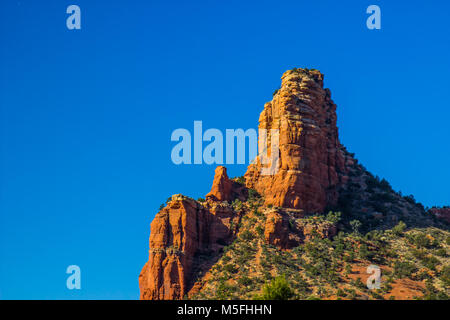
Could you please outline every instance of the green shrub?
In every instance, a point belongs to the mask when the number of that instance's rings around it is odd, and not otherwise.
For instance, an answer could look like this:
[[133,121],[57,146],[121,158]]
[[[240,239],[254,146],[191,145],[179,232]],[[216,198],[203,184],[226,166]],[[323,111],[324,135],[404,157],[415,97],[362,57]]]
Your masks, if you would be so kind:
[[407,261],[396,261],[394,265],[394,274],[397,278],[401,278],[410,277],[417,269],[414,264],[411,263]]
[[334,224],[335,224],[341,220],[341,212],[333,212],[331,211],[327,214],[326,219],[326,220]]
[[244,286],[248,286],[252,284],[253,283],[252,279],[244,275],[245,276],[239,277],[237,281],[239,285]]
[[237,267],[233,264],[229,263],[229,264],[224,265],[223,269],[227,272],[232,273],[236,273],[238,271]]
[[339,288],[336,293],[337,296],[340,297],[345,297],[346,295],[344,291],[340,288]]
[[433,283],[431,279],[430,279],[426,281],[426,289],[423,297],[421,298],[424,300],[449,300],[449,299],[448,295],[444,292],[440,291],[434,287]]
[[382,295],[378,292],[376,291],[378,290],[371,290],[370,293],[374,299],[382,300],[384,299]]
[[259,218],[264,216],[265,215],[256,208],[253,210],[253,214]]
[[248,200],[250,200],[250,201],[258,199],[260,196],[258,192],[256,190],[252,189],[248,189]]
[[239,183],[241,184],[245,184],[245,178],[242,176],[238,177],[237,176],[234,180]]
[[418,234],[409,236],[409,239],[408,237],[409,242],[415,245],[419,248],[432,248],[438,246],[438,242],[430,236],[424,233],[420,233]]
[[395,235],[399,236],[403,235],[404,231],[406,228],[406,224],[402,221],[400,221],[392,230]]
[[354,280],[353,285],[362,290],[368,289],[367,288],[367,287],[362,281],[360,277],[357,277],[355,281]]
[[345,273],[347,274],[351,274],[352,272],[352,268],[350,264],[346,264],[345,269]]
[[447,266],[444,266],[440,274],[440,279],[443,283],[445,287],[450,287],[450,267],[449,265],[445,265]]
[[229,299],[231,296],[231,286],[227,285],[224,281],[225,280],[221,280],[216,290],[216,298],[220,300],[222,300]]
[[263,292],[259,299],[266,300],[288,300],[294,296],[294,292],[289,285],[284,275],[283,276],[279,276],[274,279],[263,287]]
[[361,228],[362,224],[359,220],[352,220],[350,223],[350,225],[352,229],[353,233],[358,234],[359,234],[359,229]]
[[440,264],[440,260],[433,256],[426,256],[425,259],[422,260],[422,264],[426,267],[432,270],[436,270],[436,266]]
[[447,257],[447,253],[446,249],[442,248],[440,248],[436,250],[435,254],[441,257]]
[[235,211],[240,211],[242,209],[243,205],[242,201],[238,199],[235,199],[232,203],[232,207],[233,207]]
[[367,245],[363,243],[363,244],[360,245],[359,251],[359,255],[361,259],[368,259],[372,257],[372,256],[368,249]]
[[255,229],[256,231],[260,236],[264,235],[264,229],[263,227],[258,225]]
[[357,295],[356,296],[356,291],[353,289],[346,289],[347,295],[348,293],[348,298],[353,300],[354,299],[355,299]]
[[241,233],[240,238],[245,241],[252,241],[250,240],[254,239],[254,236],[250,231],[246,230]]

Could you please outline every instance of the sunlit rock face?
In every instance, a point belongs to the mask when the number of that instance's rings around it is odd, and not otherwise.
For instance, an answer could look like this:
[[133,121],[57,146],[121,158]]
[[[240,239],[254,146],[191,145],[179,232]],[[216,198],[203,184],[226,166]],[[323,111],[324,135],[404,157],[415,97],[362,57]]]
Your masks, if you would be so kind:
[[[255,189],[264,196],[267,204],[288,208],[301,209],[308,213],[321,212],[328,206],[334,206],[338,199],[338,187],[346,181],[345,154],[338,138],[338,130],[336,124],[336,106],[331,99],[330,91],[323,88],[323,74],[316,70],[300,69],[295,69],[286,72],[282,77],[282,84],[280,89],[275,93],[272,101],[265,104],[259,120],[259,128],[267,130],[269,135],[272,129],[279,129],[279,161],[277,171],[274,175],[261,175],[262,164],[259,158],[255,164],[250,165],[245,176],[247,187]],[[270,154],[272,140],[269,136],[268,149]]]

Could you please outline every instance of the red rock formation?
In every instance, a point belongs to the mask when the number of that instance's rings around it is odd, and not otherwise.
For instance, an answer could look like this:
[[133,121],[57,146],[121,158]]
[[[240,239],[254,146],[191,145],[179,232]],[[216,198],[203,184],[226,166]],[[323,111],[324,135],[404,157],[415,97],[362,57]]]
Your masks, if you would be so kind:
[[203,237],[205,225],[199,222],[206,221],[206,210],[198,206],[196,202],[181,196],[175,195],[165,208],[158,213],[151,224],[149,259],[144,266],[139,277],[139,282],[141,293],[141,299],[181,299],[186,291],[186,276],[191,270],[193,262],[192,260],[195,253],[203,244]]
[[215,171],[214,181],[210,192],[206,196],[207,200],[209,198],[213,200],[222,201],[228,201],[232,199],[232,194],[233,182],[228,178],[226,168],[222,166],[218,166]]
[[[281,207],[302,209],[306,212],[323,212],[327,205],[335,205],[338,199],[338,187],[344,180],[346,171],[344,154],[338,138],[338,132],[336,124],[336,106],[331,99],[329,90],[323,88],[323,75],[318,71],[312,71],[300,69],[287,71],[282,78],[282,85],[271,102],[266,103],[259,120],[259,129],[268,129],[268,136],[271,129],[279,129],[279,165],[278,172],[273,175],[261,175],[261,165],[260,156],[254,165],[250,165],[245,176],[247,186],[256,190],[265,197],[266,203]],[[270,154],[272,148],[270,135],[268,149]]]
[[[322,212],[327,205],[337,203],[337,188],[345,176],[344,158],[337,132],[335,106],[331,99],[329,90],[323,88],[323,76],[319,71],[297,70],[290,70],[283,75],[281,88],[275,96],[272,102],[267,103],[260,117],[260,129],[279,129],[280,165],[278,172],[271,176],[260,175],[261,164],[259,160],[249,167],[245,177],[247,186],[256,190],[265,197],[265,203],[287,208],[301,209],[307,212]],[[225,167],[217,167],[211,192],[206,195],[206,201],[201,203],[180,195],[173,196],[171,201],[156,216],[151,225],[149,260],[142,269],[139,279],[141,299],[180,299],[191,290],[195,278],[194,274],[209,266],[200,263],[202,255],[207,255],[210,262],[233,237],[235,230],[230,229],[232,225],[236,225],[240,218],[225,201],[231,201],[237,198],[245,200],[247,193],[247,187],[229,179]],[[288,248],[296,245],[307,238],[308,230],[305,226],[296,225],[290,230],[289,218],[275,211],[267,220],[265,235],[268,242],[283,248]]]
[[336,227],[331,223],[325,221],[319,222],[301,220],[297,220],[295,215],[290,214],[285,210],[279,210],[275,209],[266,215],[265,229],[264,234],[266,242],[282,249],[289,249],[297,246],[302,243],[307,242],[315,236],[322,238],[329,238],[335,235],[337,231]]
[[265,225],[264,236],[267,243],[283,248],[287,248],[291,247],[289,240],[289,227],[288,220],[284,218],[282,214],[276,211],[271,211],[273,212],[268,213],[266,217],[266,221]]
[[224,167],[217,167],[211,192],[207,196],[207,202],[201,203],[181,195],[174,195],[168,205],[157,214],[151,224],[149,259],[139,275],[140,299],[182,299],[193,286],[193,273],[208,267],[208,263],[200,264],[203,256],[207,256],[211,264],[214,260],[214,256],[218,254],[223,246],[229,243],[233,237],[235,231],[232,227],[239,223],[240,216],[232,210],[232,206],[218,201],[232,200],[236,197],[243,197],[243,186],[229,180]]
[[[250,165],[245,175],[245,186],[228,178],[226,168],[220,166],[216,168],[213,184],[203,203],[181,195],[175,195],[155,217],[151,225],[149,258],[139,276],[141,299],[180,299],[202,289],[202,281],[197,282],[214,264],[221,253],[221,249],[235,238],[242,215],[254,210],[251,214],[261,213],[255,205],[260,206],[260,199],[252,193],[252,200],[244,204],[235,203],[236,211],[230,203],[234,199],[246,200],[249,192],[248,188],[254,189],[263,196],[266,206],[263,211],[265,215],[264,237],[266,242],[282,249],[290,249],[315,237],[328,238],[337,234],[336,226],[330,222],[317,218],[300,219],[309,213],[321,213],[329,206],[335,206],[340,195],[354,211],[363,214],[371,214],[378,219],[388,220],[385,215],[366,207],[361,207],[350,198],[354,192],[358,192],[356,199],[370,199],[371,193],[366,183],[369,175],[345,149],[339,142],[336,121],[336,107],[331,99],[329,90],[323,88],[323,76],[319,71],[303,69],[286,71],[282,78],[282,84],[271,102],[266,103],[259,120],[259,129],[268,129],[268,154],[275,152],[274,140],[269,129],[276,129],[279,133],[278,169],[273,175],[263,175],[260,155],[254,164]],[[404,216],[425,217],[425,211],[417,205],[411,204],[392,191],[392,197],[403,204],[395,209]],[[429,212],[450,223],[450,208],[434,208]],[[389,221],[397,219],[397,214],[392,214]]]

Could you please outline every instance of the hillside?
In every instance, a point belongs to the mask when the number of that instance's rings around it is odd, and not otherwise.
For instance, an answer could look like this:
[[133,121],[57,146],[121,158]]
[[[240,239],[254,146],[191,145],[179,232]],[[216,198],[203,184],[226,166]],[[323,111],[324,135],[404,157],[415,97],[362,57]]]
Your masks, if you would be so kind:
[[[294,69],[284,73],[281,87],[274,94],[273,100],[265,104],[259,120],[259,129],[277,129],[279,134],[277,170],[271,175],[262,175],[263,162],[259,156],[243,177],[229,179],[225,167],[216,168],[211,192],[202,199],[195,200],[182,195],[172,195],[156,216],[151,225],[149,259],[142,270],[139,279],[142,299],[267,299],[271,298],[300,299],[448,299],[450,283],[448,208],[427,210],[411,196],[405,196],[393,190],[387,181],[370,174],[339,141],[335,105],[331,98],[331,90],[323,88],[323,76],[318,70]],[[367,274],[366,270],[369,265],[376,265],[381,268],[381,289],[371,290],[366,287]],[[273,137],[269,137],[268,150],[275,150]],[[273,295],[277,288],[282,288],[282,296]]]

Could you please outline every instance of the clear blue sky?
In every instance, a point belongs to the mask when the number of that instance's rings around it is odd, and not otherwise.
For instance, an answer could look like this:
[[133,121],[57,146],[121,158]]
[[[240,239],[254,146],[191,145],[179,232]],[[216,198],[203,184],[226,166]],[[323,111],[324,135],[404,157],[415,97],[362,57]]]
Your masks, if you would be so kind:
[[[370,171],[388,179],[396,190],[413,195],[426,206],[449,204],[450,158],[449,1],[442,1],[216,1],[18,1],[2,0],[0,6],[0,131],[0,299],[135,299],[139,297],[138,276],[148,254],[149,225],[161,204],[172,194],[181,193],[197,198],[210,191],[215,165],[177,166],[170,161],[171,132],[178,127],[192,129],[194,120],[202,120],[204,128],[255,128],[264,103],[270,100],[283,72],[294,67],[316,68],[325,73],[325,82],[338,106],[338,123],[341,140]],[[66,28],[66,7],[71,4],[79,4],[82,14],[82,30],[71,31]],[[366,9],[371,3],[381,6],[382,30],[366,29]],[[82,290],[66,290],[66,267],[72,264],[80,265]],[[230,176],[243,175],[246,166],[228,166]]]

